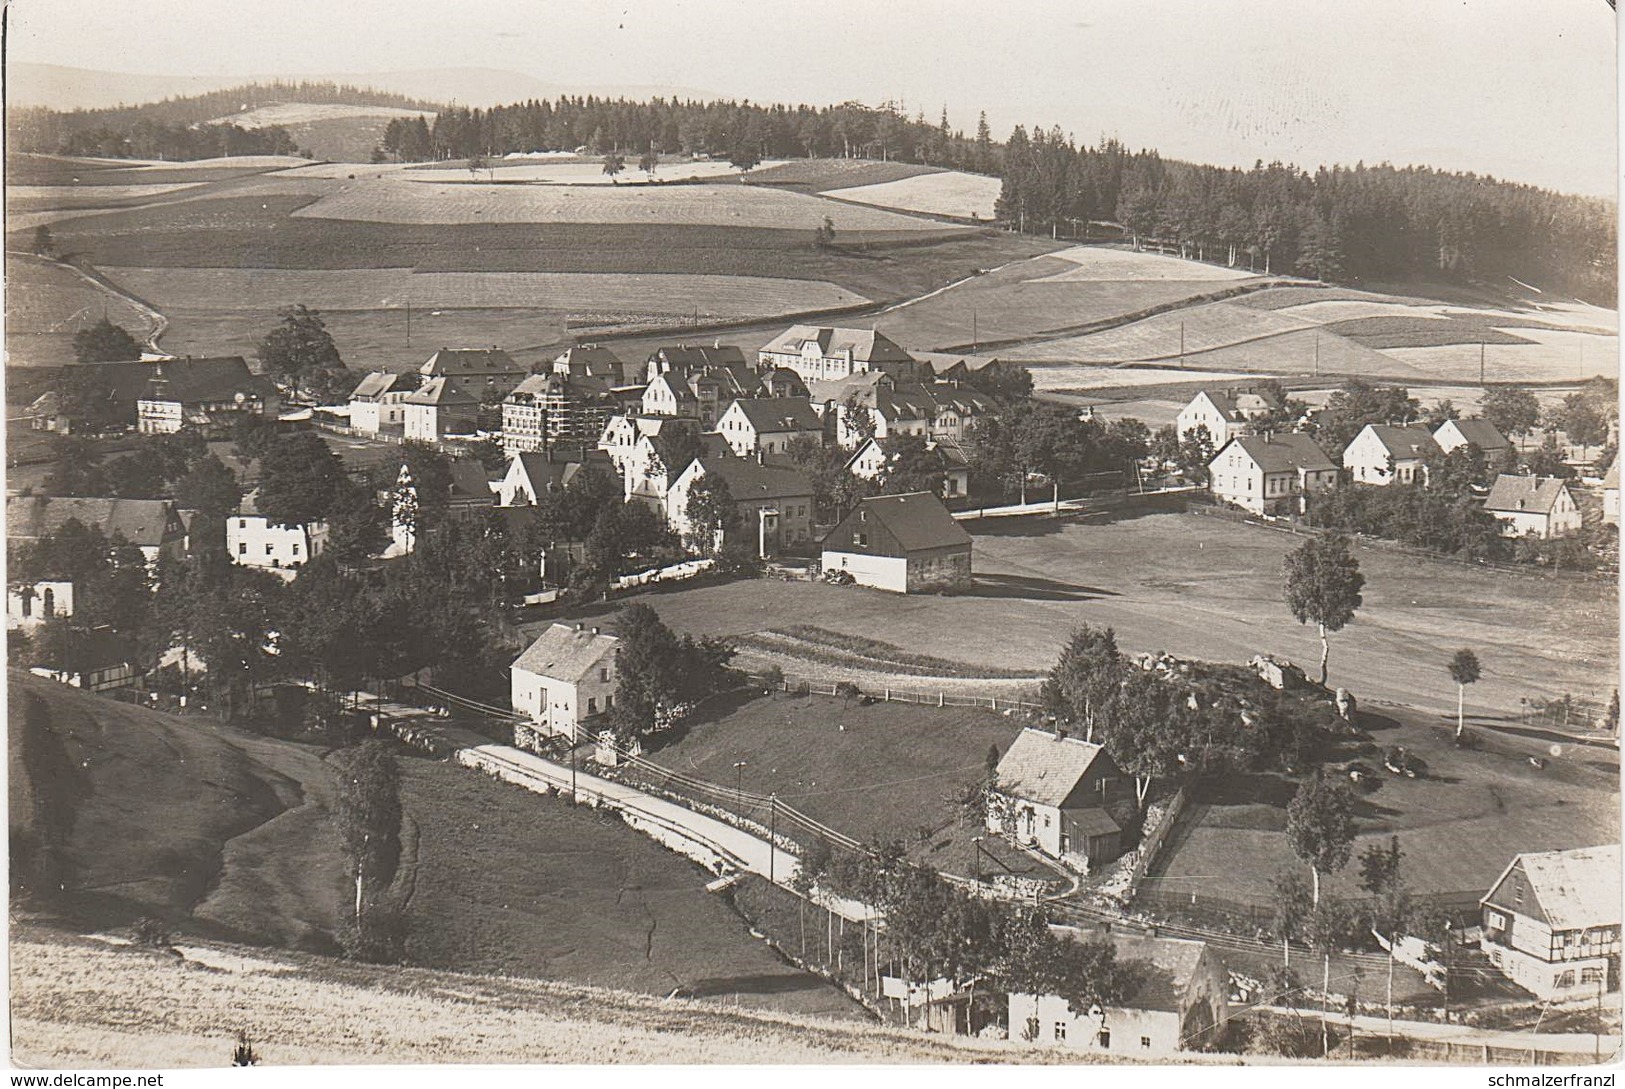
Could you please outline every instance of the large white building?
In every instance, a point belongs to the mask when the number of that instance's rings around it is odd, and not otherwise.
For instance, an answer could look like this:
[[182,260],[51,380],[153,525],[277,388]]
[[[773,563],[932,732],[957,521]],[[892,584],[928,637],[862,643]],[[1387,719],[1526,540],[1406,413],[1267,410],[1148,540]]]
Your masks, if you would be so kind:
[[1581,998],[1598,999],[1607,991],[1618,991],[1621,948],[1621,853],[1618,845],[1517,855],[1482,900],[1482,950],[1503,974],[1541,999]]
[[1209,489],[1214,498],[1260,514],[1303,514],[1312,497],[1337,487],[1339,473],[1336,466],[1309,436],[1300,433],[1241,435],[1224,444],[1209,464]]
[[512,664],[511,671],[511,701],[514,712],[527,716],[535,729],[544,734],[578,736],[580,729],[612,709],[616,682],[616,658],[618,640],[594,627],[556,623],[538,637]]
[[1393,484],[1426,483],[1426,459],[1443,455],[1443,450],[1424,426],[1400,426],[1367,424],[1350,443],[1343,453],[1343,465],[1354,482],[1382,486]]
[[329,532],[327,524],[321,522],[293,525],[276,524],[257,511],[257,492],[244,496],[238,512],[226,518],[226,548],[231,561],[244,566],[268,569],[286,579],[292,579],[301,567],[326,547]]
[[845,379],[855,374],[871,372],[885,372],[901,379],[914,379],[920,374],[922,367],[908,352],[887,337],[873,330],[794,325],[758,351],[758,369],[783,368],[792,370],[807,382]]
[[400,431],[404,426],[405,412],[404,401],[418,390],[419,384],[416,376],[406,373],[396,374],[384,371],[368,373],[351,394],[349,405],[349,426],[355,431],[369,435]]
[[403,426],[404,437],[409,440],[436,443],[451,435],[471,435],[476,430],[480,400],[448,377],[433,378],[403,400],[404,421]]
[[1248,433],[1255,421],[1272,413],[1278,406],[1270,393],[1251,389],[1237,390],[1199,390],[1176,417],[1177,436],[1182,442],[1199,428],[1205,429],[1215,451],[1232,439]]
[[1559,478],[1502,474],[1497,476],[1485,501],[1485,509],[1501,523],[1502,535],[1512,537],[1532,536],[1543,540],[1579,532],[1582,524],[1582,515],[1565,481]]

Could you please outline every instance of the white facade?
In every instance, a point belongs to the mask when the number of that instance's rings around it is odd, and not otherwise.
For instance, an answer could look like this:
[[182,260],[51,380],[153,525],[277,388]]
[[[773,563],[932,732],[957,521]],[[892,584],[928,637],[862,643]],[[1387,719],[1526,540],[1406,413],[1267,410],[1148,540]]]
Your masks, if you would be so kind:
[[138,432],[142,434],[171,434],[181,432],[183,425],[183,405],[178,402],[141,399],[137,401]]
[[406,411],[402,402],[410,395],[410,391],[397,391],[381,395],[378,399],[354,400],[350,402],[350,428],[364,434],[375,435],[386,429],[392,429],[404,426]]
[[8,587],[7,596],[7,630],[30,630],[54,617],[71,617],[74,612],[74,583],[66,580],[44,580],[32,584]]
[[593,629],[556,624],[540,636],[514,663],[510,671],[512,708],[519,714],[527,715],[536,728],[545,733],[578,736],[582,724],[613,709],[618,640]]
[[858,584],[905,594],[908,590],[908,560],[904,557],[894,557],[848,552],[824,551],[822,561],[823,571],[841,570],[851,575]]
[[1176,429],[1179,440],[1183,441],[1199,427],[1205,428],[1214,449],[1220,448],[1233,438],[1246,432],[1247,424],[1243,421],[1232,421],[1225,411],[1217,405],[1207,391],[1200,391],[1187,406],[1181,410],[1176,419]]
[[[1375,485],[1426,483],[1426,470],[1422,457],[1397,456],[1379,434],[1374,425],[1367,425],[1346,448],[1343,457],[1343,464],[1354,482]],[[1423,428],[1417,430],[1431,442],[1431,437]],[[1403,429],[1390,427],[1389,431],[1399,431]]]
[[292,526],[276,525],[261,515],[237,513],[226,519],[226,540],[228,554],[233,562],[246,566],[270,569],[290,579],[299,567],[321,552],[327,544],[328,528],[327,523],[314,523]]
[[1561,491],[1550,512],[1531,510],[1490,510],[1491,514],[1500,522],[1502,535],[1509,537],[1533,536],[1540,539],[1564,536],[1579,532],[1582,524],[1582,515],[1566,487]]

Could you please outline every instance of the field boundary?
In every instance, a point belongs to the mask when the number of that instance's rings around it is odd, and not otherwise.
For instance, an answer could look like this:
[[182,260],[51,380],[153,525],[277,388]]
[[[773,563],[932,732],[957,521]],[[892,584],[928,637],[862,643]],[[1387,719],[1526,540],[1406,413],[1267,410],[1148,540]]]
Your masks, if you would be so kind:
[[[807,693],[840,697],[844,685],[850,685],[858,694],[884,702],[898,702],[940,707],[964,707],[986,709],[996,714],[1017,713],[1042,713],[1044,705],[1031,701],[1003,697],[959,695],[939,690],[934,692],[882,686],[878,691],[864,691],[851,682],[832,682],[786,673],[779,690],[793,694]],[[759,683],[767,683],[764,677],[755,677]]]

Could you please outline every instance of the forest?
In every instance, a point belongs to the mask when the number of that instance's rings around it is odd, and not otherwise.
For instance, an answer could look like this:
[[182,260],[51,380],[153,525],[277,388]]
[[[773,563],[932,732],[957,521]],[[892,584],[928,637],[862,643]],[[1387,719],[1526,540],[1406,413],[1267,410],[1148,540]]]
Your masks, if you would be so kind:
[[[1017,126],[1004,143],[994,141],[983,113],[973,136],[951,127],[944,112],[936,124],[886,103],[874,107],[855,102],[819,107],[655,98],[642,102],[579,95],[483,108],[439,107],[432,123],[402,119],[388,125],[378,156],[406,161],[500,156],[512,152],[579,149],[591,155],[649,152],[727,157],[745,166],[773,158],[852,157],[917,163],[1002,177],[998,219],[1013,230],[1057,238],[1085,237],[1090,223],[1119,225],[1133,241],[1267,273],[1293,273],[1341,283],[1484,282],[1503,290],[1520,283],[1612,307],[1616,294],[1616,209],[1613,201],[1565,194],[1479,175],[1384,163],[1322,166],[1313,172],[1288,164],[1259,162],[1247,170],[1180,162],[1108,137],[1088,146],[1055,128]],[[168,158],[287,150],[273,129],[260,138],[229,126],[187,127],[268,101],[335,101],[425,109],[434,107],[408,98],[327,84],[272,85],[104,111],[18,111],[11,124],[15,150],[121,157]]]

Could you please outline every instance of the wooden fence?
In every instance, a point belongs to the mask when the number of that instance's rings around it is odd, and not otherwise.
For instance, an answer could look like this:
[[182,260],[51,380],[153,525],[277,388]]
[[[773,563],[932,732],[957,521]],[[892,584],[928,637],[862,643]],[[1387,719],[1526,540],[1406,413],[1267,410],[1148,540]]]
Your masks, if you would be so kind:
[[[866,696],[882,702],[898,702],[941,707],[970,707],[984,709],[997,713],[1043,713],[1043,705],[1035,702],[1005,697],[972,695],[881,686],[860,687],[853,682],[821,680],[785,673],[780,689],[791,694],[814,694],[832,696],[850,695]],[[756,674],[755,679],[760,683],[767,683],[767,678]]]
[[1182,786],[1169,801],[1167,809],[1157,827],[1143,838],[1137,850],[1138,854],[1132,870],[1126,896],[1133,900],[1145,876],[1155,859],[1159,850],[1178,821],[1188,801],[1187,787]]

